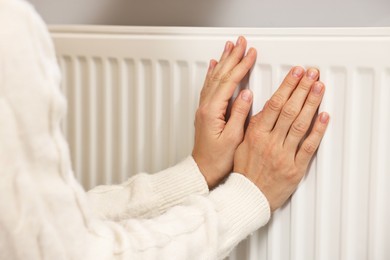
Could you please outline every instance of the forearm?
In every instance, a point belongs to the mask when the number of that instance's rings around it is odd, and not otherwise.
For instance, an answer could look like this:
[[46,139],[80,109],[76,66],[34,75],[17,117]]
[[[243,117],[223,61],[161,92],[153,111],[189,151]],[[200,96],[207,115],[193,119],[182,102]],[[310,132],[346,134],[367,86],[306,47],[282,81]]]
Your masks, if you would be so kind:
[[184,161],[170,168],[154,174],[137,174],[121,185],[109,185],[99,186],[91,190],[87,194],[90,201],[96,214],[103,218],[117,220],[130,217],[139,218],[148,218],[162,214],[169,208],[182,203],[190,194],[207,195],[209,191],[205,180],[198,167],[192,157],[187,157]]
[[112,238],[110,247],[116,248],[115,255],[125,259],[162,259],[184,259],[188,260],[195,259],[224,259],[238,243],[250,234],[268,222],[270,215],[270,210],[266,199],[259,189],[243,176],[238,174],[232,174],[227,180],[225,184],[218,187],[207,196],[194,195],[189,197],[184,204],[169,209],[162,215],[149,219],[129,219],[118,222],[100,222],[101,230],[105,230],[103,236]]
[[240,174],[234,173],[230,175],[225,184],[211,192],[209,198],[212,202],[218,215],[218,235],[219,239],[218,248],[218,259],[223,259],[230,253],[237,244],[259,228],[267,224],[271,215],[269,204],[263,193],[248,179]]

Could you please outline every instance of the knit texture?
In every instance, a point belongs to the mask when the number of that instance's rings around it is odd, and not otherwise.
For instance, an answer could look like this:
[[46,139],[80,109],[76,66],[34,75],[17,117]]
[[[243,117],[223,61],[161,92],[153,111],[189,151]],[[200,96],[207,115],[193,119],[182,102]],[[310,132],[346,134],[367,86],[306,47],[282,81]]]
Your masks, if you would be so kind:
[[190,156],[182,162],[170,168],[155,174],[138,174],[127,181],[120,185],[106,185],[98,186],[88,192],[88,197],[94,208],[96,214],[102,218],[114,220],[122,220],[128,218],[149,218],[160,215],[170,208],[181,203],[191,194],[207,195],[209,192],[207,184],[204,178],[192,157]]
[[133,177],[121,185],[97,187],[87,194],[77,182],[72,172],[68,147],[60,129],[60,121],[66,113],[66,102],[60,91],[60,74],[51,40],[44,23],[28,3],[21,0],[0,0],[0,231],[0,259],[138,259],[223,259],[239,241],[266,223],[271,215],[266,197],[244,176],[232,173],[224,184],[209,192],[205,181],[192,157],[169,169],[152,175],[142,174]]

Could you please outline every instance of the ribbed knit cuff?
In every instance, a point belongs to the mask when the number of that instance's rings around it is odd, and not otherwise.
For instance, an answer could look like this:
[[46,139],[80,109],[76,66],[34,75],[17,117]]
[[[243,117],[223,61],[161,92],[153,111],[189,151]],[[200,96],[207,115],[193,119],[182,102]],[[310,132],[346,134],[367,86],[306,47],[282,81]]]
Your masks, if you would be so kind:
[[218,258],[227,256],[232,249],[242,240],[250,234],[266,224],[269,220],[271,215],[269,203],[264,195],[257,186],[256,186],[242,174],[232,173],[224,184],[218,187],[210,193],[209,198],[215,203],[217,212],[218,212],[220,221],[219,226],[221,238],[218,250]]
[[208,195],[209,191],[208,186],[204,177],[201,173],[197,165],[192,156],[188,156],[185,160],[174,166],[158,173],[151,175],[151,183],[155,194],[160,197],[163,198],[160,205],[160,211],[164,211],[168,208],[178,204],[184,201],[188,195],[196,194],[199,195]]

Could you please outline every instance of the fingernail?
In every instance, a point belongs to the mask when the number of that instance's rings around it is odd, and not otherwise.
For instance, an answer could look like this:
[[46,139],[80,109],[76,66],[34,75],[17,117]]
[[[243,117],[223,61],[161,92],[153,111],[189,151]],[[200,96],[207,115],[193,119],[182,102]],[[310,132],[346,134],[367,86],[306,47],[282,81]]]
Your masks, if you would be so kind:
[[214,68],[215,64],[214,66],[215,63],[214,60],[210,60],[209,64],[208,71],[210,71]]
[[300,78],[302,76],[303,70],[301,67],[295,67],[293,70],[292,75],[297,78]]
[[241,92],[241,97],[244,101],[249,102],[251,101],[252,95],[251,91],[247,89],[245,90],[243,90],[242,94]]
[[320,122],[323,124],[327,124],[329,120],[329,116],[328,114],[324,112],[325,113],[321,113],[320,118]]
[[242,36],[239,36],[237,40],[236,45],[240,45],[242,42]]
[[307,72],[307,77],[313,80],[315,80],[318,74],[318,70],[316,69],[309,69]]
[[320,95],[322,92],[323,88],[323,84],[320,82],[315,82],[314,87],[313,85],[312,92],[316,95]]
[[232,43],[229,41],[227,42],[226,42],[225,46],[225,50],[224,51],[226,52],[230,50],[231,46]]

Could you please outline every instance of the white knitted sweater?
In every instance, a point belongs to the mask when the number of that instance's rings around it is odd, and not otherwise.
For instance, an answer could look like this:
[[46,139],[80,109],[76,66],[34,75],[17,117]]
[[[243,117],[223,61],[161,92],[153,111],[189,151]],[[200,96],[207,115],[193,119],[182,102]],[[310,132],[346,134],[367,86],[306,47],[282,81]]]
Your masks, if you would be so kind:
[[86,193],[76,181],[72,172],[67,143],[61,132],[59,123],[66,110],[66,102],[59,89],[60,75],[53,46],[45,25],[30,5],[21,0],[0,0],[0,259],[160,259],[220,259],[225,257],[240,240],[267,223],[270,213],[268,202],[260,190],[242,175],[233,173],[224,184],[209,192],[205,181],[192,157],[169,169],[155,174],[139,174],[118,186],[100,186]]

